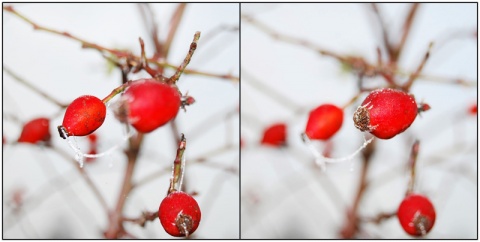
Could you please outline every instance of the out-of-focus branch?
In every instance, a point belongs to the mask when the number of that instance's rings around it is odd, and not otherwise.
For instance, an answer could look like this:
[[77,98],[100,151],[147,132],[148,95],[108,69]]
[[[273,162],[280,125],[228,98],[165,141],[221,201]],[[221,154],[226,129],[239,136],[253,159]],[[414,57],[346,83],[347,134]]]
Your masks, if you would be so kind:
[[393,62],[397,62],[403,52],[404,47],[409,35],[411,31],[411,28],[414,22],[415,17],[419,6],[419,3],[413,3],[406,18],[404,22],[403,28],[403,32],[402,36],[398,45],[395,49],[394,51],[394,55],[392,56],[392,60]]
[[360,218],[361,222],[370,223],[380,224],[381,223],[386,220],[396,216],[397,215],[397,211],[393,211],[395,212],[385,213],[383,212],[378,214],[378,215],[373,217],[367,218]]
[[[84,48],[91,48],[100,51],[103,57],[105,53],[109,53],[115,56],[120,59],[125,59],[128,65],[133,67],[137,67],[141,61],[140,57],[134,55],[128,51],[119,50],[107,48],[80,38],[73,35],[67,32],[58,31],[50,28],[39,25],[23,15],[19,13],[11,6],[4,6],[3,10],[11,13],[33,26],[35,30],[39,30],[44,31],[55,34],[80,42]],[[214,77],[224,79],[235,81],[239,81],[239,78],[234,76],[230,74],[219,74],[199,71],[186,69],[183,72],[186,74],[193,74],[210,77]],[[154,58],[147,58],[148,63],[154,64],[159,67],[167,67],[173,69],[177,69],[178,67],[165,61],[158,61]]]
[[247,15],[242,14],[241,19],[249,23],[263,31],[265,33],[269,35],[274,39],[285,42],[311,49],[323,55],[334,57],[340,61],[344,61],[343,57],[325,49],[305,40],[281,34],[275,31],[269,27],[262,23]]
[[394,54],[394,49],[390,41],[384,19],[382,17],[380,13],[380,11],[376,3],[372,3],[371,6],[376,17],[380,25],[383,43],[387,52],[390,60]]
[[186,7],[186,3],[180,3],[176,9],[171,19],[169,31],[164,45],[164,58],[167,59],[172,43],[177,31]]
[[415,184],[416,164],[417,159],[419,150],[419,141],[417,140],[415,140],[414,145],[413,143],[412,147],[408,164],[409,165],[410,173],[410,180],[407,191],[407,195],[411,193],[413,193]]
[[45,92],[44,92],[33,85],[22,78],[20,77],[10,69],[4,65],[2,65],[4,71],[7,73],[17,81],[22,84],[29,88],[31,90],[43,97],[47,100],[51,102],[61,108],[66,108],[68,105],[62,103],[51,96]]
[[413,83],[418,77],[420,73],[424,67],[426,62],[429,58],[431,49],[432,49],[433,43],[430,43],[430,44],[426,53],[423,58],[418,67],[410,76],[408,80],[403,87],[403,88],[405,91],[409,91]]
[[134,223],[140,225],[141,227],[145,227],[146,223],[147,222],[155,220],[157,217],[158,219],[158,211],[152,212],[144,211],[140,217],[136,218],[124,218],[121,220],[128,222]]
[[263,83],[247,71],[241,68],[241,72],[243,77],[243,81],[248,83],[252,85],[260,91],[276,101],[277,102],[290,109],[293,111],[302,110],[303,107],[291,99],[290,99],[284,95],[276,91],[272,88]]

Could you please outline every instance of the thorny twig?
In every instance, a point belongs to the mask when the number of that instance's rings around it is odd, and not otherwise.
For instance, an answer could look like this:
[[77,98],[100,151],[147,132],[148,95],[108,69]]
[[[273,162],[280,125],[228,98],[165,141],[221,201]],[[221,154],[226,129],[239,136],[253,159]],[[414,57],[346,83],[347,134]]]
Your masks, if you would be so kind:
[[407,195],[411,193],[413,193],[415,185],[415,180],[416,176],[415,175],[416,167],[416,163],[419,150],[419,140],[416,140],[412,146],[410,157],[408,165],[411,173],[410,174],[410,181],[408,186]]
[[[81,43],[83,48],[91,48],[96,50],[100,52],[105,57],[105,53],[109,53],[113,55],[119,59],[124,59],[129,66],[136,67],[140,64],[141,58],[132,54],[131,52],[107,48],[100,45],[96,44],[75,36],[67,32],[59,31],[52,29],[39,25],[23,15],[18,12],[11,6],[4,6],[3,10],[11,13],[33,26],[35,30],[39,30],[63,36],[79,42]],[[220,74],[205,72],[194,70],[184,69],[186,70],[181,70],[186,74],[193,74],[203,76],[212,77],[234,81],[238,81],[239,78],[230,74]],[[167,67],[173,69],[178,69],[177,66],[169,63],[165,60],[159,61],[155,58],[147,58],[148,63],[154,64],[158,67]]]

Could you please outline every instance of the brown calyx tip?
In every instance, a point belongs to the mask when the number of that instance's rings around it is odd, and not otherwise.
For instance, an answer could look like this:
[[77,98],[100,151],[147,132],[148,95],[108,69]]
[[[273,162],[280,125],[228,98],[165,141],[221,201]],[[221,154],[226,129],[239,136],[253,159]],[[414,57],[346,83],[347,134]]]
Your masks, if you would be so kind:
[[193,220],[191,216],[180,213],[177,217],[175,222],[176,226],[180,232],[182,234],[188,237],[193,227]]
[[418,236],[425,236],[428,232],[432,226],[431,227],[431,223],[430,219],[425,216],[421,215],[419,215],[414,219],[413,223]]
[[355,127],[363,132],[366,131],[370,131],[370,119],[368,109],[364,106],[359,106],[355,112],[353,118],[354,123]]
[[61,125],[57,127],[57,129],[61,138],[65,139],[69,136],[68,133],[63,125]]

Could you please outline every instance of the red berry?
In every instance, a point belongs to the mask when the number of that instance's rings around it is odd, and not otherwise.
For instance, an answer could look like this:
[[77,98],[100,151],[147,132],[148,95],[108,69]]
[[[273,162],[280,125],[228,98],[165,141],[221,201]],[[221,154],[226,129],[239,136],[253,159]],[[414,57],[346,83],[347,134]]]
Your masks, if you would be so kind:
[[401,225],[406,232],[411,235],[416,236],[422,236],[429,232],[432,228],[435,222],[436,215],[435,210],[432,204],[428,198],[422,195],[416,194],[409,195],[403,200],[398,209],[397,215]]
[[336,106],[331,104],[324,104],[311,111],[307,122],[305,134],[311,139],[326,140],[330,138],[341,128],[343,120],[343,110]]
[[176,237],[180,237],[187,236],[193,233],[197,228],[199,224],[201,217],[201,212],[199,207],[197,203],[193,197],[188,194],[181,191],[174,191],[166,196],[160,204],[158,213],[160,221],[163,227],[167,233],[171,235]]
[[[85,136],[92,133],[102,125],[105,119],[106,113],[106,106],[101,100],[96,97],[88,95],[84,95],[77,98],[67,107],[63,122],[59,129],[63,127],[67,134],[67,136]],[[65,137],[60,133],[63,138]]]
[[34,143],[41,142],[49,142],[51,138],[50,129],[50,122],[48,118],[38,118],[30,121],[26,123],[23,127],[22,133],[18,139],[18,142],[29,143],[36,144]]
[[165,124],[176,117],[180,107],[181,99],[179,92],[175,87],[159,82],[153,79],[140,79],[131,84],[124,94],[120,112],[128,117],[128,122],[139,132],[147,133],[152,131]]
[[470,110],[468,110],[471,115],[477,115],[477,104],[473,104],[469,109]]
[[379,138],[384,139],[389,139],[406,130],[414,121],[418,112],[417,105],[413,96],[401,91],[388,88],[374,90],[366,97],[361,106],[357,108],[353,118],[355,127],[363,131],[367,131]]
[[281,146],[286,144],[287,130],[287,126],[283,123],[279,123],[269,126],[264,132],[263,137],[260,144],[274,146],[276,147]]
[[95,134],[91,134],[86,137],[88,138],[91,145],[95,145],[97,141],[97,135]]

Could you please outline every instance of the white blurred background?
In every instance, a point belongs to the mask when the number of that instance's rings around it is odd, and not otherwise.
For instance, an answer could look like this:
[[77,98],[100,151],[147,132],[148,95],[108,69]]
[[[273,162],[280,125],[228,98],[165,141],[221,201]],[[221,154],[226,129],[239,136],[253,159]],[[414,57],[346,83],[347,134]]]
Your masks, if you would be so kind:
[[[86,239],[101,238],[108,222],[106,214],[74,167],[64,158],[46,148],[25,144],[12,144],[20,135],[21,125],[18,121],[3,118],[3,133],[8,142],[3,147],[3,238],[18,239],[36,238],[41,239],[65,238]],[[183,74],[178,84],[181,91],[194,97],[197,102],[188,108],[186,113],[181,110],[176,119],[179,132],[185,133],[187,141],[186,191],[199,193],[195,197],[202,210],[202,222],[191,238],[215,238],[230,239],[239,237],[239,180],[238,125],[239,87],[237,82],[227,79]],[[3,16],[3,65],[39,89],[63,103],[67,104],[80,95],[88,94],[103,98],[121,83],[120,71],[116,69],[108,73],[107,62],[96,50],[82,49],[80,43],[64,37],[40,31],[34,31],[31,25],[4,11]],[[108,48],[128,49],[139,56],[140,50],[138,38],[142,37],[146,44],[146,56],[153,54],[153,45],[136,4],[13,4],[14,8],[40,25],[63,31]],[[178,66],[186,55],[195,31],[203,32],[198,47],[188,68],[209,73],[239,76],[239,3],[220,4],[188,4],[176,34],[168,61]],[[40,116],[51,118],[52,144],[74,157],[74,153],[58,135],[56,126],[61,124],[64,111],[30,90],[3,71],[2,105],[4,117],[14,115],[24,122]],[[170,127],[167,125],[145,136],[143,148],[133,175],[133,180],[138,181],[150,174],[170,166],[174,160],[177,147]],[[126,163],[126,157],[120,149],[98,160],[84,167],[112,209],[116,203]],[[170,172],[166,172],[130,193],[124,209],[124,216],[138,218],[144,210],[154,212],[167,192]],[[95,132],[99,137],[99,153],[117,144],[125,147],[123,126],[115,119],[112,111],[108,109],[106,122]],[[171,238],[156,219],[143,228],[125,222],[126,230],[138,238]],[[161,39],[165,39],[172,14],[179,4],[151,4],[159,29]],[[21,192],[23,205],[20,210],[14,210],[12,198],[16,192]],[[77,138],[78,145],[87,153],[87,137]],[[143,71],[130,79],[150,77]],[[189,164],[189,160],[198,160],[203,156],[206,160]],[[174,71],[168,70],[167,75],[171,75]]]
[[[241,157],[242,211],[241,238],[281,238],[310,239],[339,238],[339,232],[345,222],[347,209],[351,207],[357,191],[361,162],[360,156],[342,164],[328,165],[325,174],[313,166],[313,157],[300,138],[300,133],[304,131],[309,111],[323,103],[331,103],[341,106],[347,103],[357,91],[356,78],[353,74],[343,71],[339,62],[332,58],[320,55],[309,49],[276,40],[247,21],[242,21],[241,46],[242,89],[241,94],[241,135],[245,144]],[[411,89],[417,100],[427,102],[433,108],[418,117],[408,130],[392,139],[376,141],[376,149],[367,174],[369,185],[360,202],[358,212],[360,217],[365,218],[396,211],[405,193],[409,179],[409,174],[406,166],[414,139],[420,139],[420,150],[417,162],[417,178],[416,191],[429,197],[437,210],[437,219],[434,227],[425,238],[432,239],[473,239],[477,237],[477,116],[468,113],[468,109],[477,102],[477,4],[421,4],[399,65],[400,69],[411,72],[418,66],[431,41],[436,42],[422,74],[445,78],[460,78],[475,83],[470,87],[418,79]],[[241,4],[242,15],[247,15],[279,33],[308,41],[340,55],[358,55],[375,64],[377,59],[376,48],[382,44],[378,25],[369,4]],[[332,157],[341,157],[351,153],[361,145],[363,136],[353,125],[352,114],[365,96],[346,109],[342,129],[332,138],[333,148]],[[402,229],[395,216],[378,225],[371,223],[360,223],[358,238],[411,239]],[[378,4],[391,38],[398,39],[402,32],[402,24],[410,4]],[[264,128],[275,122],[285,122],[288,126],[288,147],[280,149],[259,146]],[[449,35],[458,36],[441,47],[440,42]],[[282,102],[272,97],[272,93],[280,94]],[[293,107],[300,107],[301,113],[294,113]],[[319,149],[324,147],[323,143],[317,142]]]

